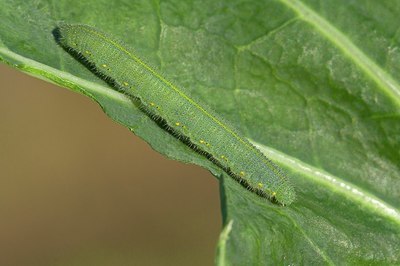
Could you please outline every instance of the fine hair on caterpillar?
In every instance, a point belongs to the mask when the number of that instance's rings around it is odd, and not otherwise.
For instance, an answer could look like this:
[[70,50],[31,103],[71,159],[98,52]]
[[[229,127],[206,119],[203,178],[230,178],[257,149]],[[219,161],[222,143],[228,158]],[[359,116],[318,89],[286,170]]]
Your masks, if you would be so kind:
[[169,80],[155,68],[151,66],[133,51],[112,37],[90,26],[75,24],[61,24],[53,32],[56,40],[62,47],[95,74],[105,81],[112,87],[128,96],[145,113],[162,128],[188,146],[194,151],[204,156],[249,190],[276,203],[287,206],[295,200],[295,192],[283,171],[251,144],[228,123],[206,105],[193,97],[184,88],[177,86]]

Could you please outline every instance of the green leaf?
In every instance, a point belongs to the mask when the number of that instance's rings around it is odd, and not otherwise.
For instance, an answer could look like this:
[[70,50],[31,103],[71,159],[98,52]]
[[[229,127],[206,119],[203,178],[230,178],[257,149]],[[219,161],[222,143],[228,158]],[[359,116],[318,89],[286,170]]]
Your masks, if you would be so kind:
[[[230,227],[221,236],[217,261],[219,265],[312,264],[400,264],[400,258],[400,48],[399,24],[400,2],[387,0],[383,1],[340,0],[322,1],[313,0],[183,1],[174,0],[164,1],[24,1],[0,0],[0,60],[30,74],[86,95],[99,103],[107,115],[147,141],[154,149],[171,158],[200,165],[220,176],[223,222]],[[267,155],[285,169],[296,187],[298,198],[289,208],[276,206],[244,189],[207,160],[161,129],[127,98],[110,88],[55,44],[52,32],[59,20],[68,22],[89,24],[120,38],[168,75],[211,106],[234,125]]]

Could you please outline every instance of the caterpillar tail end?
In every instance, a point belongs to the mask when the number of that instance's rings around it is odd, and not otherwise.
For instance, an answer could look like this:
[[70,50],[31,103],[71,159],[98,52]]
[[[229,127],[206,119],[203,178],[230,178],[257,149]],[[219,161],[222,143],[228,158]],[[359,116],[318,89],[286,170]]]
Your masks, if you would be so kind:
[[296,198],[296,193],[293,186],[290,184],[285,184],[284,186],[280,186],[276,192],[275,198],[278,202],[284,206],[287,206],[294,202]]

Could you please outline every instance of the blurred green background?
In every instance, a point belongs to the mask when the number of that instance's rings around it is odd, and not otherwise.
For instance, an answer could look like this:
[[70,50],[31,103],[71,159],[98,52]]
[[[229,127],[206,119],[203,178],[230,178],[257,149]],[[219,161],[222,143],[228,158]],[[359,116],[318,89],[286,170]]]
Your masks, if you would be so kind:
[[167,159],[155,152],[143,141],[133,135],[130,131],[109,119],[95,102],[86,97],[29,76],[0,64],[0,265],[213,265],[215,248],[221,226],[218,181],[206,170]]

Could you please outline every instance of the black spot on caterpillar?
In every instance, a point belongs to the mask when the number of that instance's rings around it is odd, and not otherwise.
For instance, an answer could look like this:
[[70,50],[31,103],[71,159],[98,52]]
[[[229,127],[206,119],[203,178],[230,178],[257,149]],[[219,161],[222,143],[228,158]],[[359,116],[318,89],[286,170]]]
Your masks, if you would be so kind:
[[279,167],[266,157],[255,147],[207,106],[195,99],[183,88],[175,85],[155,68],[148,64],[132,50],[107,34],[87,25],[61,23],[57,28],[54,33],[58,43],[66,50],[88,66],[93,72],[104,79],[113,87],[131,97],[140,101],[141,108],[161,126],[197,152],[201,153],[248,189],[261,196],[284,205],[290,205],[295,200],[295,192],[287,177]]

